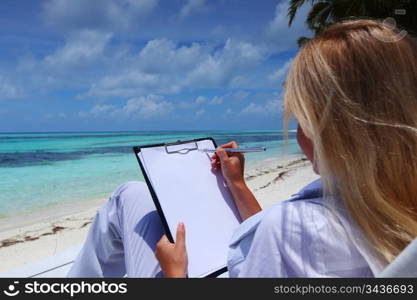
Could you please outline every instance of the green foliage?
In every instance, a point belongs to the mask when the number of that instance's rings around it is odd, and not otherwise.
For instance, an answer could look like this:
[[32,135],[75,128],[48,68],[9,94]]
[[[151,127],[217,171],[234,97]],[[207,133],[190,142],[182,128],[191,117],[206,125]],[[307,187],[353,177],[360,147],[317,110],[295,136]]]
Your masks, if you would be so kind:
[[[289,5],[288,14],[290,27],[293,22],[298,10],[307,3],[311,4],[311,9],[307,17],[306,22],[309,29],[313,31],[315,36],[329,26],[339,21],[351,18],[367,18],[384,19],[389,17],[395,19],[397,26],[406,30],[411,34],[417,34],[417,0],[289,0]],[[300,47],[310,39],[301,36],[298,41]]]

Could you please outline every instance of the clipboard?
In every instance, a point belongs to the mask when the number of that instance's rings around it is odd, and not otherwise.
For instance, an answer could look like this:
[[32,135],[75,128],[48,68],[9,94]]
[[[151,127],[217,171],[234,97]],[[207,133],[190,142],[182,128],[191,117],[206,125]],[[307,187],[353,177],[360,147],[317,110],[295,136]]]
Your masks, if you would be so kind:
[[169,241],[174,242],[175,235],[178,222],[184,222],[186,230],[186,243],[188,255],[188,277],[215,277],[227,271],[226,264],[227,260],[228,246],[233,233],[240,223],[241,219],[231,194],[226,185],[222,174],[211,170],[210,155],[205,152],[197,151],[201,148],[216,149],[216,143],[212,137],[189,140],[132,147],[134,152]]

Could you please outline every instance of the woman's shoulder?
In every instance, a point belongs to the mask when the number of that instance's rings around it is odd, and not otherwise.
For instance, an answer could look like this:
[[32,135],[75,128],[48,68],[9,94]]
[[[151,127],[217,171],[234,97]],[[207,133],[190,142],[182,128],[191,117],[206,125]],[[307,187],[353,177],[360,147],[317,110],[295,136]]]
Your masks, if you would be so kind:
[[289,199],[285,201],[278,203],[267,209],[264,213],[260,222],[259,226],[272,230],[279,230],[280,232],[296,230],[298,227],[298,231],[302,229],[304,234],[313,230],[313,232],[329,223],[336,222],[334,214],[328,207],[328,204],[324,201],[323,196],[321,182],[319,179],[309,184]]
[[312,221],[316,230],[318,225],[323,226],[325,223],[334,222],[334,215],[325,203],[323,198],[319,197],[315,198],[301,198],[285,200],[266,209],[260,222],[259,226],[265,226],[274,228],[278,228],[282,231],[289,227],[295,229],[295,226],[310,228],[312,228]]
[[[245,238],[249,235],[254,235],[255,231],[259,232],[259,227],[265,227],[265,230],[274,231],[276,234],[279,231],[284,231],[287,226],[293,227],[295,223],[302,226],[304,218],[301,216],[307,213],[311,216],[316,210],[321,211],[320,187],[320,181],[315,181],[304,188],[290,199],[276,204],[270,207],[266,208],[242,222],[241,224],[234,234],[231,244],[232,246]],[[314,198],[310,196],[314,193]]]
[[370,276],[368,266],[352,242],[339,216],[327,206],[321,195],[320,182],[314,182],[303,189],[292,198],[277,204],[265,210],[259,219],[252,234],[242,239],[242,244],[249,243],[250,238],[250,245],[240,249],[240,266],[236,266],[235,270],[239,270],[240,276],[288,276],[293,277],[302,276],[306,277],[315,276]]

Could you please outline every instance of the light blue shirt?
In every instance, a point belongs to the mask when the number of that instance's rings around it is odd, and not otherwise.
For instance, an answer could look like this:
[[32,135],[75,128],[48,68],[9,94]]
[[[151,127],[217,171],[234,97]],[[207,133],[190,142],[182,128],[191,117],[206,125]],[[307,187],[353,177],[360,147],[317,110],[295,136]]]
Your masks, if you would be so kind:
[[[310,184],[289,200],[282,202],[247,219],[236,230],[230,244],[228,263],[229,277],[370,277],[379,274],[384,267],[376,257],[359,230],[353,225],[344,209],[339,204],[337,209],[330,209],[322,198],[321,185],[319,180]],[[129,182],[119,187],[99,211],[92,224],[86,241],[68,275],[70,277],[121,277],[125,275],[129,277],[158,277],[162,276],[159,264],[154,254],[156,244],[163,234],[164,230],[148,189],[143,182]]]
[[244,221],[236,231],[231,241],[228,262],[229,277],[373,277],[381,272],[384,267],[362,234],[349,218],[346,212],[339,203],[332,209],[327,205],[322,197],[321,181],[317,180],[307,186],[292,198],[260,212]]

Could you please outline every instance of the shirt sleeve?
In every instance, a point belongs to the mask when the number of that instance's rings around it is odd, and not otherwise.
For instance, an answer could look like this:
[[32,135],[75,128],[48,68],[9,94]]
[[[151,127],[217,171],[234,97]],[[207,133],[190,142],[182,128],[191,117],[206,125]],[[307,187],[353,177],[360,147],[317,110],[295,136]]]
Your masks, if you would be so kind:
[[366,277],[372,274],[367,263],[356,249],[342,225],[334,214],[324,206],[310,201],[285,201],[270,209],[268,213],[264,215],[252,237],[247,252],[238,264],[229,271],[232,276],[241,277]]

